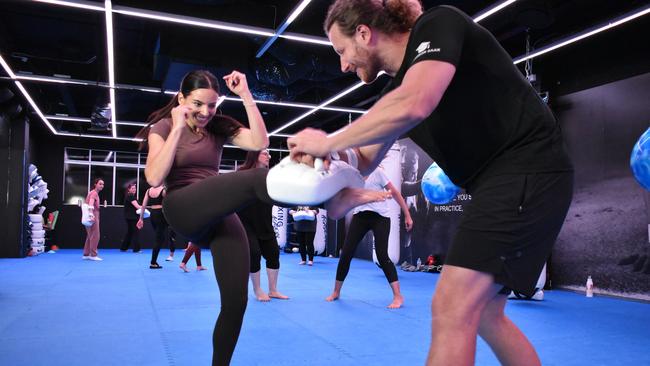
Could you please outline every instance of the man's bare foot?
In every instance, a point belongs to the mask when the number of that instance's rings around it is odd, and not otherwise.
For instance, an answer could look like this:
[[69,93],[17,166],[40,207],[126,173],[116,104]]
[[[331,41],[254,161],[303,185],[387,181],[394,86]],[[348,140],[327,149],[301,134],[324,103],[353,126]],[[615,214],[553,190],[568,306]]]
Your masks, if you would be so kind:
[[202,271],[207,270],[207,267],[201,266],[197,266],[196,269],[198,271]]
[[402,307],[404,300],[403,296],[401,295],[394,297],[392,303],[387,306],[388,309],[397,309]]
[[257,300],[261,302],[269,302],[271,299],[263,290],[259,289],[260,290],[255,290],[255,295]]
[[384,201],[392,197],[391,193],[386,191],[379,191],[355,188],[345,188],[337,193],[335,196],[325,203],[325,208],[329,217],[332,219],[337,220],[345,216],[345,214],[353,208],[360,205],[372,202]]
[[189,268],[188,270],[185,263],[182,263],[178,266],[186,273],[190,272],[189,271]]
[[326,301],[330,302],[334,301],[338,299],[340,295],[341,294],[337,292],[333,292],[332,294],[325,299]]
[[285,300],[289,299],[289,297],[277,291],[270,291],[268,294],[269,297],[272,298],[280,299]]

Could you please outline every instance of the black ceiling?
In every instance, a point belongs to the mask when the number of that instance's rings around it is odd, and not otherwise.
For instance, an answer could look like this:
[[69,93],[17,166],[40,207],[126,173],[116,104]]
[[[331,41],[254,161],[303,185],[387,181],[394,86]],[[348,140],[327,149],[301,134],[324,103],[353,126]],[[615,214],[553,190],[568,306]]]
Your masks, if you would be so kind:
[[[255,99],[317,105],[358,82],[354,74],[341,74],[338,58],[330,46],[278,39],[261,58],[255,56],[268,37],[213,29],[144,18],[113,12],[117,117],[117,136],[132,138],[140,127],[129,123],[142,123],[150,112],[166,103],[171,96],[161,91],[176,90],[183,74],[192,69],[209,69],[219,77],[235,69],[245,72]],[[27,80],[21,81],[44,115],[89,118],[95,105],[109,100],[107,65],[105,12],[31,1],[0,1],[0,54],[16,75],[33,75],[87,81],[94,85],[76,85]],[[533,49],[541,48],[567,36],[580,32],[650,4],[648,0],[520,0],[479,23],[491,31],[514,58],[525,54],[527,34]],[[610,70],[625,69],[626,65],[636,64],[650,72],[647,37],[650,33],[650,14],[612,30],[535,59],[532,70],[547,81],[544,88],[553,89],[562,82],[571,82],[574,76],[592,72],[594,65]],[[300,1],[194,0],[159,1],[141,0],[113,0],[113,10],[145,10],[256,27],[272,32],[279,27]],[[334,102],[330,106],[357,109],[355,113],[320,110],[280,132],[290,134],[308,126],[334,131],[372,105],[385,80],[380,80],[374,84],[362,87]],[[325,39],[321,27],[330,0],[313,0],[304,11],[285,31]],[[310,109],[259,104],[270,132],[305,113]],[[423,1],[425,8],[445,3],[455,6],[474,16],[499,1],[471,0],[447,1]],[[89,131],[90,123],[64,120],[48,119],[59,132],[111,136],[111,132]],[[227,100],[220,107],[223,113],[245,120],[240,102]],[[104,1],[76,1],[63,2],[104,7]],[[285,138],[273,137],[272,147],[284,148]],[[141,91],[136,87],[149,87],[159,92]],[[8,74],[0,68],[0,74],[7,81]],[[36,126],[47,129],[40,121]]]

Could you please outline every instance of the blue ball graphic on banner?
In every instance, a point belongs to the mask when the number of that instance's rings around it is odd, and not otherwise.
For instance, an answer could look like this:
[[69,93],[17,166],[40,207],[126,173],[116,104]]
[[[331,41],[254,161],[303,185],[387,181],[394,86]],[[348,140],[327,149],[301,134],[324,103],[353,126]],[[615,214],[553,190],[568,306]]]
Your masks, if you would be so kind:
[[633,174],[636,179],[645,189],[650,190],[650,127],[643,134],[634,146],[630,160],[630,164]]
[[421,188],[428,201],[437,204],[444,204],[453,200],[460,191],[460,188],[453,184],[451,181],[441,168],[434,162],[426,171],[421,182]]

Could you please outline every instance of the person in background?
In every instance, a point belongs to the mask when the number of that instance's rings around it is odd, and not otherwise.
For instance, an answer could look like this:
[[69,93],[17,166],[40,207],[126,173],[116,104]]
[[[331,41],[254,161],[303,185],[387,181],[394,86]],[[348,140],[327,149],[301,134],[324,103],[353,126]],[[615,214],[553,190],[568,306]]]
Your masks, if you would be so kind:
[[[151,258],[150,269],[160,269],[163,267],[156,263],[161,247],[169,237],[169,246],[170,252],[167,261],[173,261],[173,257],[175,250],[175,239],[173,231],[171,231],[162,211],[162,203],[166,193],[164,185],[159,187],[151,187],[146,191],[142,206],[150,211],[150,215],[151,223],[155,233],[155,242]],[[144,210],[141,210],[137,224],[137,228],[141,230],[144,225]]]
[[[353,209],[353,216],[350,223],[337,267],[335,286],[331,295],[326,298],[327,301],[333,301],[338,299],[345,279],[349,271],[351,262],[358,245],[368,231],[373,231],[374,241],[374,249],[378,263],[385,275],[393,294],[393,301],[387,306],[390,310],[402,307],[404,298],[400,290],[400,285],[395,267],[388,254],[388,248],[391,223],[388,201],[374,202],[359,206]],[[390,181],[384,172],[381,165],[365,178],[365,189],[380,191],[387,190],[399,205],[404,215],[405,228],[408,232],[412,229],[413,223],[408,207],[400,193]]]
[[[246,231],[249,244],[250,256],[250,278],[256,300],[266,302],[273,298],[285,300],[289,297],[281,293],[277,288],[280,264],[279,258],[280,252],[272,222],[272,205],[261,201],[256,202],[237,213]],[[244,164],[237,171],[243,171],[254,168],[269,169],[270,155],[268,150],[248,151]],[[261,258],[264,256],[269,289],[268,293],[263,291],[260,284]]]
[[139,234],[137,224],[139,217],[136,211],[142,207],[138,202],[136,196],[136,183],[129,183],[125,192],[124,203],[123,201],[124,216],[127,226],[127,230],[123,239],[120,250],[122,252],[126,252],[132,245],[134,253],[140,253],[141,251],[139,239]]
[[92,226],[85,228],[87,234],[84,246],[82,260],[102,261],[103,259],[98,256],[98,245],[100,237],[100,204],[99,193],[104,189],[104,181],[100,178],[96,178],[94,181],[93,187],[86,196],[85,203],[91,207],[94,218]]
[[[294,217],[293,228],[296,233],[299,246],[299,250],[301,258],[299,265],[308,265],[312,267],[315,253],[314,240],[317,228],[317,219],[316,219],[319,209],[315,207],[305,206],[298,206],[288,212]],[[308,216],[304,214],[306,213],[314,219],[301,218],[304,216]]]

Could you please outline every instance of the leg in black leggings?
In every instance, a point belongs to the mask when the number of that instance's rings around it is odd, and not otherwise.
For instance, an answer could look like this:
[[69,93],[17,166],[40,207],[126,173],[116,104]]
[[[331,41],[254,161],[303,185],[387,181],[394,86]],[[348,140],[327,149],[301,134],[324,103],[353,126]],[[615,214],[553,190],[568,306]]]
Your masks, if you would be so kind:
[[390,230],[390,219],[382,216],[375,212],[371,211],[363,211],[354,215],[349,229],[338,265],[335,285],[333,293],[325,300],[332,301],[338,299],[344,281],[349,271],[349,267],[356,248],[363,237],[370,230],[372,230],[375,238],[375,251],[379,264],[383,271],[388,281],[393,293],[393,299],[387,308],[396,309],[402,306],[404,299],[400,292],[400,288],[395,267],[388,255],[388,241]]
[[277,285],[278,283],[280,263],[279,258],[280,252],[276,237],[273,234],[272,236],[260,238],[258,240],[261,253],[265,260],[269,288],[268,297],[287,300],[289,297],[280,292]]
[[168,225],[169,244],[169,249],[171,254],[173,254],[175,251],[176,237],[176,233]]
[[151,263],[152,265],[157,264],[157,259],[161,248],[164,243],[166,238],[166,234],[168,230],[168,225],[165,219],[161,209],[152,209],[150,218],[152,226],[155,232],[155,243],[152,252]]
[[[239,219],[234,219],[229,216],[258,200],[269,204],[288,207],[292,205],[273,202],[268,195],[266,185],[267,169],[251,169],[210,177],[168,193],[163,203],[163,211],[168,222],[177,233],[198,243],[210,242],[214,260],[214,268],[221,293],[222,310],[215,328],[213,365],[228,365],[238,337],[246,304],[247,280],[249,269],[249,258],[247,238]],[[380,195],[373,193],[353,193],[336,196],[331,200],[333,211],[346,212],[350,207],[379,199]],[[215,239],[215,233],[221,234]],[[228,217],[228,222],[223,221]]]
[[163,203],[165,216],[175,231],[195,242],[202,244],[209,242],[213,257],[215,273],[221,296],[221,310],[215,327],[213,339],[213,365],[226,365],[230,362],[239,334],[247,301],[247,284],[250,260],[246,234],[239,220],[233,213],[259,199],[265,202],[273,204],[266,191],[266,169],[251,169],[207,178],[191,185],[169,193]]
[[209,241],[213,259],[213,265],[221,297],[221,310],[213,332],[213,365],[228,365],[237,342],[247,304],[249,265],[249,250],[245,232],[237,216],[233,214],[228,216],[216,225],[214,237]]
[[125,251],[133,244],[133,252],[140,252],[140,247],[138,235],[138,230],[136,226],[137,220],[126,219],[127,231],[123,239],[120,250]]
[[313,262],[314,254],[315,251],[313,242],[315,236],[315,232],[297,232],[297,238],[299,245],[299,249],[302,261],[308,260]]
[[378,262],[384,273],[389,283],[397,281],[397,273],[394,265],[390,259],[388,253],[388,243],[390,231],[390,218],[385,217],[378,214],[374,214],[371,220],[371,230],[373,231],[374,239],[374,247]]
[[350,265],[355,252],[358,245],[365,235],[371,228],[364,216],[365,216],[364,212],[361,212],[354,215],[351,221],[344,243],[339,261],[337,267],[336,280],[343,282],[348,274]]
[[300,257],[301,255],[301,264],[305,264],[303,263],[306,262],[307,258],[307,250],[306,237],[305,232],[296,232],[296,238],[298,242]]
[[[277,270],[280,268],[279,255],[279,247],[277,241],[275,237],[263,239],[258,239],[258,245],[261,255],[265,260],[267,269],[273,269]],[[258,261],[259,264],[259,258]]]
[[352,258],[360,241],[369,230],[373,232],[375,243],[375,251],[379,264],[383,271],[389,283],[397,281],[397,274],[394,265],[388,255],[388,240],[390,232],[390,219],[371,211],[364,211],[354,215],[347,235],[340,260],[337,269],[336,281],[344,281],[347,275]]
[[308,260],[313,263],[315,251],[314,244],[315,232],[305,232],[304,235],[307,251]]

